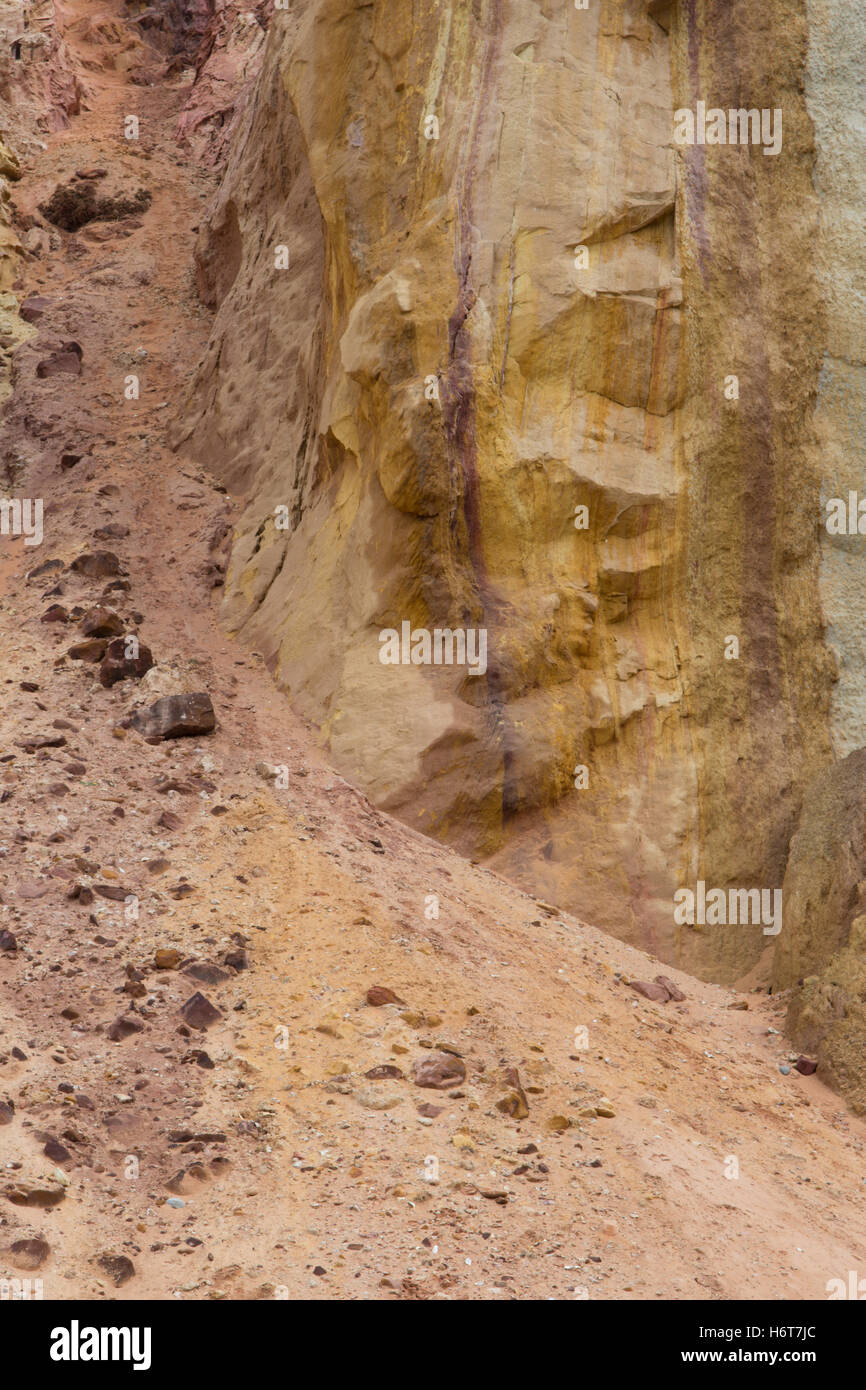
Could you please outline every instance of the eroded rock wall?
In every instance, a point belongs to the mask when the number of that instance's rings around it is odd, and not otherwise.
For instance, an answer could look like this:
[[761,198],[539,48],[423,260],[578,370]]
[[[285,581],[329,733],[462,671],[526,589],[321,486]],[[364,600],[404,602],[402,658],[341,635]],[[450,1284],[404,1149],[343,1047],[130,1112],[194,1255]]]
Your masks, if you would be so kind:
[[[620,935],[699,972],[734,979],[768,947],[761,924],[704,930],[674,923],[673,892],[702,878],[714,886],[780,887],[804,785],[832,756],[828,714],[835,670],[819,603],[820,460],[813,418],[826,329],[814,252],[819,223],[812,126],[804,95],[809,38],[807,3],[761,6],[705,0],[591,0],[585,12],[562,0],[476,0],[471,4],[307,0],[272,14],[259,77],[236,124],[221,190],[198,242],[199,289],[216,316],[209,349],[196,374],[178,435],[245,501],[226,585],[225,618],[264,657],[301,710],[320,726],[334,762],[384,806]],[[710,105],[783,109],[784,148],[675,146],[673,112],[703,99]],[[487,672],[379,662],[381,631],[411,627],[486,630]],[[739,399],[725,399],[729,376],[738,376]]]
[[198,159],[211,166],[218,166],[226,159],[239,117],[261,68],[267,24],[272,8],[272,0],[257,0],[252,4],[243,5],[232,0],[224,0],[214,10],[195,55],[195,81],[178,123],[177,136],[183,146],[193,151]]
[[823,1079],[843,1092],[860,1113],[866,1112],[866,749],[861,748],[824,772],[810,785],[792,845],[784,883],[784,921],[774,958],[774,984],[777,990],[792,989],[787,1022],[796,1044],[818,1059]]
[[[815,251],[821,204],[815,188],[813,128],[803,97],[810,37],[806,4],[760,6],[683,0],[674,25],[675,107],[753,108],[781,114],[782,148],[765,156],[762,146],[688,145],[682,153],[678,224],[689,322],[681,368],[685,383],[675,431],[687,484],[679,519],[685,558],[673,607],[689,646],[685,701],[695,758],[699,812],[695,843],[696,875],[712,886],[782,887],[790,836],[796,824],[804,788],[833,756],[827,720],[836,667],[826,640],[820,597],[820,462],[813,416],[825,330],[823,293],[816,274]],[[729,976],[769,943],[762,928],[737,926],[705,934],[706,962]],[[723,659],[728,636],[739,640],[738,659]],[[728,400],[724,388],[731,375],[738,379],[738,400]]]
[[[851,491],[866,497],[866,254],[862,229],[866,190],[866,130],[863,123],[864,105],[863,53],[866,46],[866,12],[853,0],[808,0],[809,36],[806,82],[807,102],[815,134],[815,187],[820,198],[821,216],[813,247],[825,316],[815,421],[819,445],[822,516],[830,499],[848,499]],[[839,679],[833,691],[831,722],[835,750],[841,757],[866,744],[866,582],[863,535],[834,535],[821,525],[821,603],[828,625],[828,641],[838,665]]]
[[[815,138],[814,181],[820,200],[820,219],[813,245],[825,317],[814,422],[818,441],[817,472],[820,482],[820,603],[827,622],[827,642],[839,669],[829,711],[834,750],[841,760],[808,786],[803,811],[791,848],[785,880],[784,926],[774,958],[773,981],[776,990],[792,990],[788,1024],[798,1045],[818,1055],[821,1076],[840,1090],[859,1113],[866,1111],[866,808],[864,797],[866,766],[866,568],[859,507],[866,491],[866,376],[863,345],[866,340],[866,259],[861,228],[866,164],[861,56],[866,35],[866,16],[851,0],[810,0],[806,92]],[[846,514],[844,530],[828,529],[828,505],[840,501]]]

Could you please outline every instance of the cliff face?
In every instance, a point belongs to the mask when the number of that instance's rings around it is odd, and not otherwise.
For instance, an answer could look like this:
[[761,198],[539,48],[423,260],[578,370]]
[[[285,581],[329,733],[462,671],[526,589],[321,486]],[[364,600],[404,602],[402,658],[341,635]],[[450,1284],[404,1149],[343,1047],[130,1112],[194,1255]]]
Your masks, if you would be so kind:
[[207,25],[195,51],[195,81],[177,125],[177,135],[182,147],[193,152],[198,159],[211,166],[219,165],[227,155],[239,115],[260,71],[268,18],[272,8],[271,0],[256,0],[253,4],[243,5],[232,0],[224,0],[220,5],[206,11],[209,15]]
[[[773,979],[776,989],[793,989],[787,1021],[797,1044],[818,1054],[821,1073],[861,1113],[866,1112],[866,811],[864,804],[864,702],[866,698],[866,610],[862,536],[856,510],[863,494],[866,381],[864,366],[866,263],[860,229],[866,186],[866,133],[854,113],[862,112],[862,66],[857,56],[866,41],[866,16],[855,6],[835,0],[810,0],[806,96],[815,136],[815,185],[821,200],[821,219],[811,247],[811,262],[817,269],[825,316],[814,420],[818,443],[821,514],[828,517],[835,498],[849,515],[846,529],[820,527],[819,597],[838,674],[829,711],[836,754],[845,756],[807,788],[802,816],[791,848],[785,880],[784,927],[773,962]],[[851,493],[854,497],[854,527],[850,525]]]
[[[672,604],[690,646],[684,679],[697,782],[696,873],[709,884],[782,889],[790,836],[796,824],[804,788],[833,755],[829,712],[838,666],[827,644],[820,596],[821,554],[820,457],[814,417],[826,328],[824,296],[815,265],[822,210],[814,184],[814,130],[804,98],[811,41],[807,5],[755,7],[689,0],[678,8],[674,47],[676,107],[761,108],[782,124],[781,151],[765,155],[761,147],[693,146],[683,150],[678,213],[689,329],[682,362],[683,402],[675,426],[685,480],[680,520],[684,563]],[[774,939],[740,925],[708,933],[700,968],[733,973]],[[728,636],[739,638],[739,659],[722,659]],[[739,399],[729,400],[723,387],[735,375]]]
[[[236,120],[222,187],[198,240],[199,291],[216,319],[176,435],[245,500],[226,584],[226,621],[263,655],[300,710],[320,727],[333,761],[381,805],[617,934],[701,974],[732,980],[757,962],[770,940],[760,923],[716,928],[676,923],[672,896],[679,887],[780,889],[804,787],[854,733],[851,696],[832,697],[839,657],[825,635],[825,597],[834,583],[821,538],[826,435],[834,423],[840,344],[851,321],[828,312],[825,278],[841,283],[856,242],[827,236],[820,214],[842,172],[817,149],[811,34],[816,9],[831,51],[845,18],[833,5],[591,0],[589,7],[522,0],[412,6],[403,0],[306,0],[272,16],[259,76]],[[756,144],[677,145],[673,112],[699,104],[782,112],[780,152]],[[486,671],[426,663],[382,664],[380,634],[403,625],[487,633]],[[837,72],[820,89],[827,130],[840,109]]]
[[866,778],[866,749],[859,749],[817,778],[807,791],[802,815],[792,843],[784,884],[784,924],[772,964],[775,988],[790,990],[787,1025],[796,1045],[817,1058],[823,1080],[843,1093],[857,1113],[866,1113]]

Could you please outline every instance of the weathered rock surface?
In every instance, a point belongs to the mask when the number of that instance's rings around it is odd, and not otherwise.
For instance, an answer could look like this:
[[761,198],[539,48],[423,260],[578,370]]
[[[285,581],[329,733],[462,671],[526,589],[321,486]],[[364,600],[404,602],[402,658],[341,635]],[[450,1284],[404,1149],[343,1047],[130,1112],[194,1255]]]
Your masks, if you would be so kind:
[[195,693],[166,696],[147,708],[135,711],[129,720],[130,725],[145,737],[163,740],[211,733],[215,727],[215,715],[209,694]]
[[197,990],[186,1000],[181,1009],[181,1013],[186,1023],[199,1030],[203,1031],[221,1020],[221,1013],[210,1001],[206,996]]
[[444,1053],[433,1052],[430,1056],[422,1058],[413,1063],[412,1076],[415,1085],[422,1088],[441,1089],[449,1089],[458,1085],[466,1078],[466,1067],[461,1058]]
[[196,53],[196,81],[177,123],[177,137],[183,147],[192,150],[206,165],[219,165],[227,155],[236,126],[261,68],[267,25],[273,10],[271,0],[254,0],[248,5],[234,0],[225,0],[212,9]]
[[[759,926],[718,932],[674,922],[673,892],[696,881],[778,889],[803,788],[832,759],[834,656],[826,641],[820,602],[821,467],[812,415],[826,336],[813,248],[820,203],[810,113],[807,5],[724,11],[706,0],[683,7],[629,0],[615,8],[485,4],[412,11],[397,1],[307,0],[272,16],[260,74],[236,121],[223,183],[198,239],[199,293],[217,317],[175,442],[193,449],[247,505],[236,529],[223,606],[227,624],[260,652],[301,711],[320,726],[332,760],[379,804],[625,938],[703,974],[732,980],[757,962],[767,944]],[[784,145],[776,158],[754,147],[674,145],[673,110],[708,98],[720,104],[784,110]],[[472,676],[465,666],[379,662],[381,632],[411,628],[486,631],[487,670]],[[841,7],[825,5],[824,29],[844,30]],[[730,374],[740,380],[737,400],[724,395]]]
[[99,578],[117,575],[120,571],[120,563],[116,553],[107,551],[84,552],[74,560],[70,566],[71,571],[89,578]]
[[823,1079],[840,1090],[859,1113],[866,1113],[866,749],[860,749],[823,774],[809,790],[792,844],[783,889],[783,925],[774,954],[773,981],[775,990],[793,989],[788,1012],[788,1025],[795,1044],[816,1055]]
[[143,643],[138,643],[136,655],[127,655],[127,652],[133,650],[125,637],[118,637],[108,643],[101,661],[99,673],[100,684],[107,688],[122,680],[139,679],[155,665],[150,647]]
[[50,1252],[50,1247],[47,1241],[39,1237],[23,1237],[12,1241],[10,1245],[4,1249],[0,1250],[0,1257],[9,1263],[14,1269],[29,1271],[37,1269],[44,1263]]
[[810,786],[792,842],[783,887],[783,927],[774,953],[773,988],[787,989],[800,977],[815,973],[848,944],[853,921],[866,911],[866,749],[860,749],[826,771]]

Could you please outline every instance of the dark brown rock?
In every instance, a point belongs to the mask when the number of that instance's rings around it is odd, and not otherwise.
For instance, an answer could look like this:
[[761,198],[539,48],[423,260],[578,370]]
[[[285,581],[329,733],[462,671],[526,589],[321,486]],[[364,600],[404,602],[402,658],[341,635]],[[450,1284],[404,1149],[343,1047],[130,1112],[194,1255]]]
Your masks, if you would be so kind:
[[116,637],[124,631],[124,624],[118,614],[107,608],[100,606],[95,606],[86,612],[80,623],[81,632],[87,637],[108,638]]
[[676,984],[667,977],[662,975],[658,975],[654,978],[654,982],[666,990],[670,999],[676,1002],[681,1002],[685,1000],[686,996],[679,988]]
[[14,1268],[25,1271],[32,1271],[39,1268],[46,1260],[50,1252],[49,1243],[43,1238],[37,1237],[20,1238],[14,1242],[2,1252],[5,1258]]
[[128,1015],[121,1015],[108,1027],[107,1036],[109,1040],[119,1042],[132,1035],[143,1031],[144,1025],[138,1020]]
[[367,990],[366,997],[367,1004],[374,1007],[380,1007],[390,1003],[404,1004],[406,1002],[398,996],[394,991],[387,987],[381,986],[372,986]]
[[56,1164],[62,1164],[71,1160],[72,1156],[69,1150],[54,1137],[50,1137],[45,1144],[43,1150],[43,1155]]
[[96,529],[94,533],[95,538],[101,540],[114,540],[126,538],[129,534],[129,527],[115,522]]
[[654,982],[648,982],[637,980],[630,980],[627,985],[635,991],[651,1001],[665,1003],[669,1001],[670,995],[665,986]]
[[202,1031],[222,1020],[222,1015],[201,992],[197,991],[185,1002],[180,1011],[183,1018],[188,1025]]
[[41,616],[40,622],[66,622],[70,619],[68,611],[62,604],[52,604]]
[[130,890],[124,886],[109,884],[93,884],[93,891],[98,895],[108,900],[123,902],[130,894]]
[[100,578],[117,576],[120,572],[120,563],[117,555],[109,551],[99,551],[95,552],[85,552],[74,560],[70,566],[70,570],[89,578]]
[[139,679],[155,665],[150,647],[143,644],[138,644],[138,655],[134,657],[127,656],[128,645],[125,638],[117,638],[109,643],[101,664],[99,674],[100,683],[107,688],[121,680],[132,679]]
[[164,697],[148,708],[136,711],[127,722],[144,737],[160,740],[189,736],[197,736],[211,732],[215,727],[215,716],[210,696],[203,692]]
[[93,221],[115,221],[148,210],[153,197],[147,188],[140,187],[133,192],[119,193],[114,196],[99,193],[96,181],[101,175],[98,170],[94,175],[86,175],[79,181],[58,185],[48,199],[39,205],[39,210],[45,218],[64,231],[73,232]]
[[80,660],[87,663],[94,664],[102,661],[106,651],[107,643],[106,639],[100,638],[90,638],[82,642],[75,644],[67,650],[67,655],[73,660]]
[[188,977],[206,985],[216,986],[232,978],[229,972],[209,962],[198,961],[191,963],[184,968],[182,973]]
[[135,1268],[131,1259],[124,1255],[110,1252],[106,1252],[98,1257],[98,1263],[111,1278],[115,1286],[119,1287],[124,1284],[135,1275]]
[[5,1191],[6,1198],[14,1205],[47,1209],[57,1205],[62,1202],[66,1194],[65,1188],[61,1185],[55,1186],[40,1186],[24,1182],[18,1182],[8,1186]]
[[32,324],[39,321],[51,304],[51,300],[45,297],[37,295],[32,295],[24,299],[19,308],[19,315],[24,321]]

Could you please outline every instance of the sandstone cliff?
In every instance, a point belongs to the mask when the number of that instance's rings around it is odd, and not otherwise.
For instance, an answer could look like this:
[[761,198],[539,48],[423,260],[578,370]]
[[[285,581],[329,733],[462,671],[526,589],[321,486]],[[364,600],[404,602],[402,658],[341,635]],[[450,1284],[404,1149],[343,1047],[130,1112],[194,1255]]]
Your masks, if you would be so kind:
[[[843,4],[594,3],[583,12],[572,5],[491,0],[416,8],[397,1],[310,0],[272,15],[260,73],[234,128],[224,179],[198,240],[198,279],[215,324],[177,435],[245,502],[226,583],[226,621],[264,656],[298,708],[320,727],[333,761],[384,807],[624,937],[707,977],[737,979],[772,945],[759,923],[714,929],[675,924],[671,899],[680,885],[780,889],[805,787],[836,756],[857,745],[863,649],[856,620],[859,552],[828,548],[821,503],[857,469],[857,304],[845,293],[856,273],[856,134],[835,149],[829,133],[856,80],[852,64],[836,63],[849,13]],[[380,664],[380,631],[416,628],[486,629],[489,655],[484,676],[445,666]],[[698,104],[782,111],[783,145],[676,145],[673,112]]]

